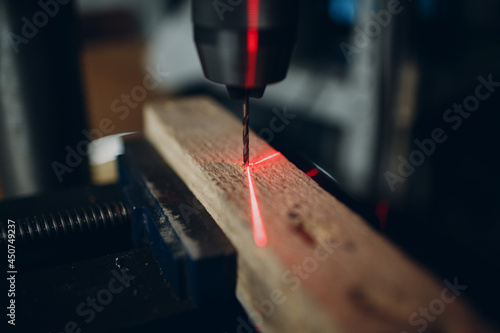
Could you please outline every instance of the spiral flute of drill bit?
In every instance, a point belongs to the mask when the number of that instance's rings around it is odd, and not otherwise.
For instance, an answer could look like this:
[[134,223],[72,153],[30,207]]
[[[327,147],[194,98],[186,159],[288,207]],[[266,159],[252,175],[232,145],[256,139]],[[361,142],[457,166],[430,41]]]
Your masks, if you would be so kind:
[[243,103],[243,122],[242,120],[243,126],[243,167],[246,169],[249,163],[249,99],[248,94],[246,94]]

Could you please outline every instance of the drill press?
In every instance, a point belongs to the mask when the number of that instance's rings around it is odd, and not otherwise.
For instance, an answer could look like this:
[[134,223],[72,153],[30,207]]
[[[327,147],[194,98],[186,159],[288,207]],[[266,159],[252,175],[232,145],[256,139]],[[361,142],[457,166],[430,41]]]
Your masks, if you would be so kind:
[[248,167],[249,145],[249,97],[261,98],[267,85],[284,79],[289,66],[294,45],[296,39],[299,7],[298,0],[244,0],[224,2],[218,1],[194,0],[192,8],[194,27],[194,37],[205,76],[212,81],[226,85],[230,98],[243,100],[243,161],[244,167]]

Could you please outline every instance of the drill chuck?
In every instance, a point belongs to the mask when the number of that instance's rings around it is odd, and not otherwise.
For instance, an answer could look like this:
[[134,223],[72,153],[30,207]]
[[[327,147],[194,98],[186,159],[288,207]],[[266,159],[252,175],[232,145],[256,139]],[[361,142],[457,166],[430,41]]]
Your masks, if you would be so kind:
[[194,26],[194,38],[205,76],[212,81],[226,85],[230,96],[236,99],[243,99],[247,93],[249,97],[261,98],[267,85],[284,79],[288,70],[296,38],[299,12],[298,0],[235,0],[229,1],[193,0],[192,10]]

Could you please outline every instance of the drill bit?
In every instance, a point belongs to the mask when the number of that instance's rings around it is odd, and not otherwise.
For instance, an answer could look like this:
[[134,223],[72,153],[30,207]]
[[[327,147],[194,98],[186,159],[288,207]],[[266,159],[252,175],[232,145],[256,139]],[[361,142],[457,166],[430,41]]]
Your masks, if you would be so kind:
[[243,121],[242,119],[243,127],[243,166],[245,169],[248,167],[249,161],[249,99],[248,94],[246,91],[245,96],[243,102]]

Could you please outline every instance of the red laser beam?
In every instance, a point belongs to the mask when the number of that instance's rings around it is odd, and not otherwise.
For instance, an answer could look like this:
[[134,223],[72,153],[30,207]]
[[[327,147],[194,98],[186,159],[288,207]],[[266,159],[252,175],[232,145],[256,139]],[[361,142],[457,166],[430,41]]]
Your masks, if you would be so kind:
[[250,163],[251,166],[256,165],[266,161],[279,155],[281,154],[278,152],[276,153],[275,153],[254,163]]
[[314,169],[313,169],[307,172],[306,175],[312,178],[313,177],[319,174],[319,170],[316,168]]
[[377,203],[375,213],[380,220],[381,224],[381,230],[385,230],[387,225],[387,221],[388,213],[390,208],[389,203],[384,200],[382,200]]
[[247,39],[247,67],[246,78],[245,82],[246,88],[251,88],[255,86],[256,76],[257,55],[259,38],[258,29],[259,16],[260,0],[247,0],[247,20],[248,24]]
[[261,247],[265,246],[267,243],[267,236],[257,200],[255,190],[253,179],[251,175],[250,166],[247,166],[246,170],[247,174],[249,187],[252,217],[253,230],[254,240],[257,245]]

